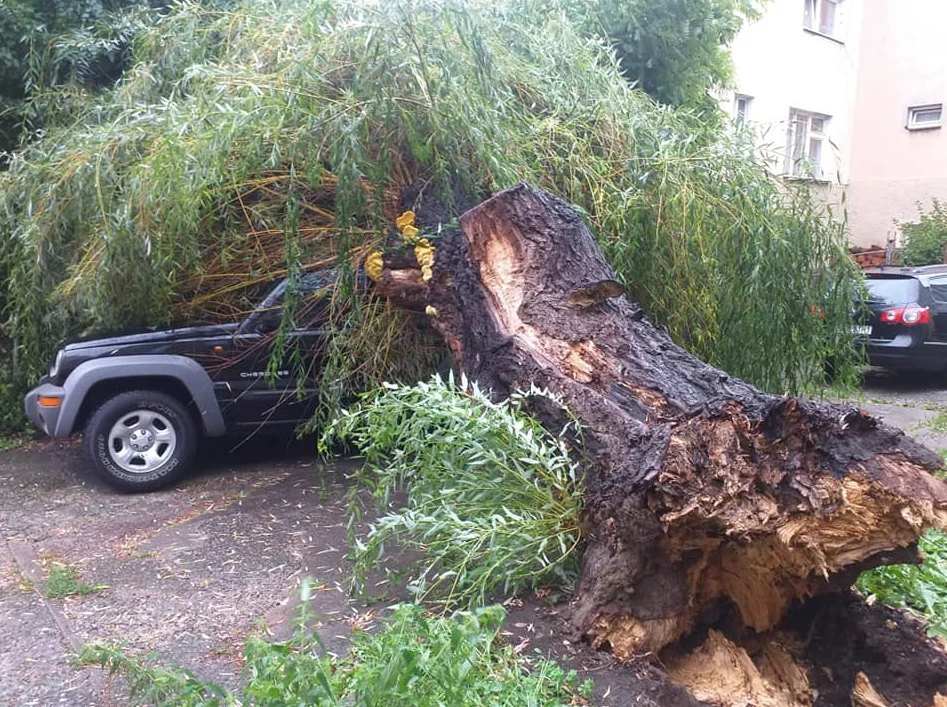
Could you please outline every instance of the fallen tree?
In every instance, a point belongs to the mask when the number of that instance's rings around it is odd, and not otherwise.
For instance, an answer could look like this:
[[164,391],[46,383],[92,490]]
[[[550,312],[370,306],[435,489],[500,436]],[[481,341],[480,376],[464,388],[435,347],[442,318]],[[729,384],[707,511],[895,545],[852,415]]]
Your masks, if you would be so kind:
[[[679,348],[627,298],[583,221],[561,200],[523,184],[497,195],[460,216],[460,228],[451,228],[444,208],[435,199],[408,193],[405,204],[416,203],[422,233],[438,233],[432,272],[401,252],[378,254],[375,291],[413,309],[425,308],[465,374],[501,396],[536,384],[558,394],[585,426],[577,451],[585,457],[586,485],[583,525],[586,542],[578,588],[571,606],[573,626],[596,646],[610,648],[619,659],[664,655],[672,671],[695,695],[714,704],[811,704],[812,694],[804,647],[791,634],[805,624],[813,632],[819,620],[786,619],[817,595],[846,593],[860,571],[884,564],[917,561],[916,541],[927,527],[947,527],[947,486],[929,473],[942,465],[938,456],[856,408],[770,395],[707,365]],[[874,693],[907,704],[933,704],[938,691],[947,694],[947,656],[916,627],[908,638],[911,654],[933,675],[906,681],[916,693],[908,697],[889,675],[858,673],[846,688],[855,704],[872,704]],[[533,414],[552,430],[562,427],[561,413],[537,400]],[[703,636],[695,650],[681,652],[682,640]]]

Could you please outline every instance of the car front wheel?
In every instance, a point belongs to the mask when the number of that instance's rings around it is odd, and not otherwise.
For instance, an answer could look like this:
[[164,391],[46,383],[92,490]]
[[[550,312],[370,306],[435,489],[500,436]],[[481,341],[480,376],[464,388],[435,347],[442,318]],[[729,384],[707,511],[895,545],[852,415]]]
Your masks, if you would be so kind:
[[183,405],[173,397],[156,391],[138,390],[119,394],[105,401],[91,416],[84,431],[84,445],[98,475],[108,484],[119,490],[137,492],[158,490],[176,481],[188,470],[196,448],[197,430],[193,419]]

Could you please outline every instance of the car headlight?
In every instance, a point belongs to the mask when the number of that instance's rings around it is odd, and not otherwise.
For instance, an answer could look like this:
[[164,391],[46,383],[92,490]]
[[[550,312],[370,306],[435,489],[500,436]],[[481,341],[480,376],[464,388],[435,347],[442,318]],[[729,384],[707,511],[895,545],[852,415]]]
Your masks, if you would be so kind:
[[56,377],[61,363],[64,355],[64,350],[59,350],[50,368],[49,372],[49,376],[51,379]]

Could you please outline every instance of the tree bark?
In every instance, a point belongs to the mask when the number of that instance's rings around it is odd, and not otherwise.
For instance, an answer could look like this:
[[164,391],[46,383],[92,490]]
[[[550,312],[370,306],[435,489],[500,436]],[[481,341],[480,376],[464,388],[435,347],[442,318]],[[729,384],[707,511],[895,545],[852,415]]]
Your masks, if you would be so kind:
[[[422,196],[417,212],[424,233],[442,232],[437,240],[433,278],[411,297],[428,302],[433,325],[442,333],[463,373],[501,395],[536,384],[559,395],[582,422],[586,480],[584,520],[585,548],[572,613],[574,626],[597,646],[609,647],[619,659],[655,654],[698,629],[726,619],[740,631],[762,634],[775,628],[797,600],[850,587],[854,572],[905,558],[926,528],[947,526],[947,486],[928,473],[942,465],[938,456],[856,408],[766,394],[688,355],[628,300],[582,219],[561,200],[523,184],[499,194],[461,215],[460,229],[448,227],[442,208],[424,208],[433,201]],[[538,400],[534,413],[553,430],[563,422]],[[402,272],[390,280],[402,286],[412,277]]]

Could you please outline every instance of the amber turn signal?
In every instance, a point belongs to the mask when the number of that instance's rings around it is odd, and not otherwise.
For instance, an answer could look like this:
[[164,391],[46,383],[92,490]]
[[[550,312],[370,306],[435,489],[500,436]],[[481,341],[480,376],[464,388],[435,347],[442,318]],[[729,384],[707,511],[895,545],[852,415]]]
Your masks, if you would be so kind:
[[38,398],[38,404],[43,407],[58,407],[61,405],[62,399],[58,397],[47,396],[40,395]]

